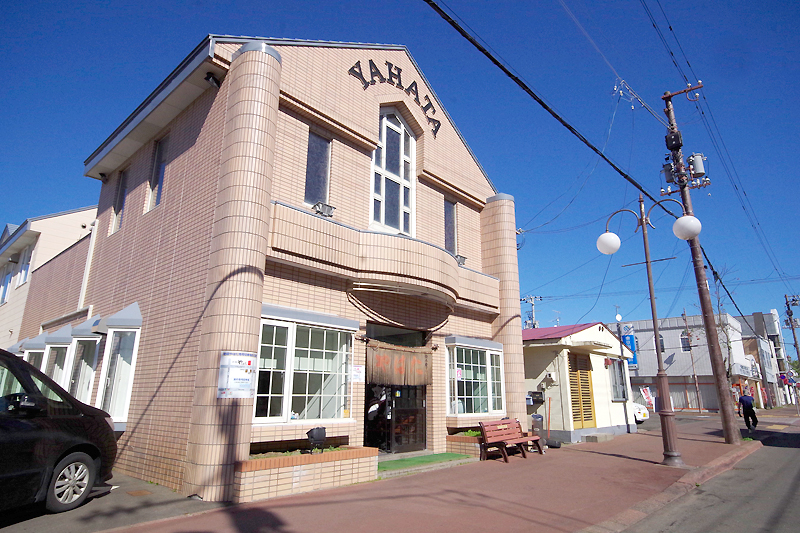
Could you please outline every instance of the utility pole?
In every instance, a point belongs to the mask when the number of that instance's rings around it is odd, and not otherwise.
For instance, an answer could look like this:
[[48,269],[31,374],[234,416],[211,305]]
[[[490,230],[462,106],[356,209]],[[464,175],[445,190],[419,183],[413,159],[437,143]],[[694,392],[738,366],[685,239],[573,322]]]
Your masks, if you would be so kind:
[[521,298],[521,302],[529,303],[531,305],[530,318],[529,320],[531,328],[538,328],[539,326],[538,322],[535,318],[535,301],[542,301],[543,297],[539,296],[528,296]]
[[797,295],[788,296],[790,295],[785,295],[786,303],[786,313],[788,318],[787,320],[788,324],[792,331],[794,341],[794,345],[796,352],[796,356],[800,362],[800,349],[798,349],[798,343],[793,316],[793,312],[790,306],[796,306],[800,305],[800,301]]
[[[796,306],[800,305],[800,302],[797,295],[785,295],[787,319],[787,325],[791,328],[793,336],[796,353],[796,356],[800,362],[800,349],[798,349],[798,343],[793,316],[792,306]],[[797,394],[797,387],[793,385],[794,398],[796,406],[798,410],[798,415],[800,415],[800,395]],[[791,364],[788,354],[786,356],[789,370],[793,370]]]
[[[698,293],[709,351],[711,365],[719,400],[723,433],[726,443],[738,445],[742,442],[736,418],[730,384],[726,372],[717,334],[715,317],[709,291],[704,262],[698,236],[688,240],[693,262]],[[683,161],[681,133],[678,129],[672,102],[674,96],[687,93],[702,88],[702,82],[697,85],[674,93],[666,92],[662,97],[666,105],[665,113],[669,122],[669,132],[666,137],[666,145],[671,154],[673,176],[679,186],[685,215],[693,215],[689,186],[691,169],[687,169]]]
[[692,343],[692,336],[689,330],[688,325],[687,317],[684,308],[682,316],[684,323],[685,327],[685,331],[689,344],[689,349],[692,367],[693,376],[698,404],[698,411],[702,414],[703,407],[695,365],[695,361],[693,356]]

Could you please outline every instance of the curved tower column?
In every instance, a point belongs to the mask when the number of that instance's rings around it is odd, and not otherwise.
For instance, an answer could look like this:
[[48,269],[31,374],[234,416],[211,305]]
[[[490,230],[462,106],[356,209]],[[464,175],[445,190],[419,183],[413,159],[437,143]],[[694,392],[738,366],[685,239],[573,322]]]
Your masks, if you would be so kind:
[[500,313],[493,323],[493,340],[503,344],[506,412],[509,417],[519,419],[524,428],[529,426],[525,404],[524,365],[521,330],[519,279],[516,240],[515,209],[514,198],[506,194],[498,194],[487,199],[486,205],[481,213],[482,243],[484,272],[499,279],[499,303]]
[[221,351],[258,352],[265,259],[267,251],[281,65],[278,52],[262,42],[251,42],[243,45],[234,55],[227,78],[228,99],[220,166],[220,174],[210,252],[206,294],[206,306],[202,320],[197,373],[188,446],[183,493],[198,495],[207,501],[228,501],[233,499],[234,461],[247,459],[249,453],[253,406],[253,399],[216,399]]

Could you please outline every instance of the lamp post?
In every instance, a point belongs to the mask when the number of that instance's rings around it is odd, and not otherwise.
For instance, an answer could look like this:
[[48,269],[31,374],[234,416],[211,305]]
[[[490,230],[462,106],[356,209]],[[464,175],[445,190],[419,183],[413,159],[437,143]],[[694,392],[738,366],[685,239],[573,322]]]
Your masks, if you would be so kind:
[[[606,231],[597,240],[597,247],[600,252],[607,255],[613,254],[619,249],[621,242],[618,236],[607,229],[612,217],[621,212],[629,212],[638,218],[636,232],[641,227],[642,231],[654,336],[654,341],[658,367],[656,383],[659,400],[659,414],[661,423],[664,459],[662,465],[679,467],[684,466],[680,453],[677,449],[677,433],[675,429],[674,413],[671,402],[668,377],[664,368],[657,317],[647,226],[654,227],[649,219],[650,213],[654,207],[665,202],[672,202],[682,205],[678,200],[666,199],[656,203],[646,213],[642,194],[639,198],[639,214],[629,209],[621,209],[613,213],[608,219],[606,225]],[[673,226],[673,233],[682,240],[692,239],[700,233],[701,225],[698,219],[685,214],[677,219]]]

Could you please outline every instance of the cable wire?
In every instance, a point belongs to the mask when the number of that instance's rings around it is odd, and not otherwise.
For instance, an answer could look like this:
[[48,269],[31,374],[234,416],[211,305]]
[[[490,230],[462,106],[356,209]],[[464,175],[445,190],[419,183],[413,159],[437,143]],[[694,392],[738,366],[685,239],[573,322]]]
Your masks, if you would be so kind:
[[[463,28],[433,0],[423,0],[428,5],[466,39],[527,94],[563,126],[607,163],[621,176],[633,185],[649,199],[655,203],[659,201],[640,184],[612,161],[573,126],[557,113],[536,93],[524,82],[482,45],[468,32]],[[661,209],[675,216],[671,211],[662,205],[658,205]]]

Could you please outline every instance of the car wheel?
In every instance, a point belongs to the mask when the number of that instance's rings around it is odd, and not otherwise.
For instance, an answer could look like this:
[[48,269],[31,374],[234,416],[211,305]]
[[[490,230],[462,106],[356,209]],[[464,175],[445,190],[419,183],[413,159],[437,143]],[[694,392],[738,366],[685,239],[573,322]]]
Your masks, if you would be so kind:
[[46,506],[47,510],[54,513],[66,511],[79,506],[86,500],[93,486],[96,473],[96,466],[94,460],[84,452],[73,452],[63,459],[56,465],[47,491]]

